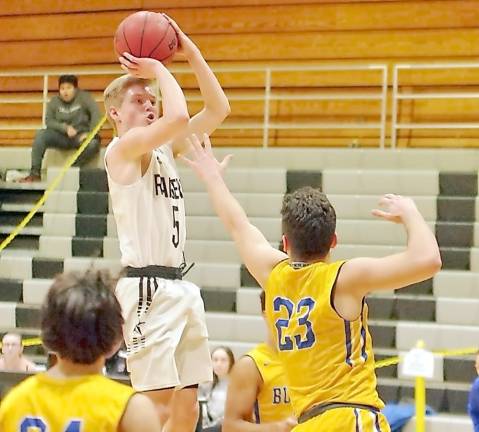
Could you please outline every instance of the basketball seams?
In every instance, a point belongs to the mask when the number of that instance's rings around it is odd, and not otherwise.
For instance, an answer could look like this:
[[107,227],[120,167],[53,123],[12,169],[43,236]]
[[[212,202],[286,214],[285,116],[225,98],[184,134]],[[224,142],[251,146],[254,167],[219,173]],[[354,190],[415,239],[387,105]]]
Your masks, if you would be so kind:
[[117,53],[121,56],[124,52],[128,52],[137,57],[147,57],[154,58],[161,62],[166,62],[172,59],[179,44],[177,32],[169,20],[164,16],[148,16],[154,12],[142,11],[133,14],[123,20],[118,27],[115,34],[114,43]]
[[143,24],[141,37],[140,42],[140,51],[139,56],[141,59],[142,55],[142,50],[143,40],[145,29],[146,27],[149,14],[149,12],[146,12],[145,15],[145,19]]
[[[174,29],[170,22],[168,22],[168,26],[169,26],[165,32],[162,38],[154,48],[149,54],[148,57],[151,57],[155,50],[156,51],[162,43],[166,37],[168,33],[169,27],[173,28],[174,31]],[[167,56],[166,58],[168,58]]]
[[121,32],[125,41],[126,44],[128,48],[129,53],[133,54],[131,49],[128,43],[128,40],[126,36],[125,31],[126,23],[122,23],[121,26]]

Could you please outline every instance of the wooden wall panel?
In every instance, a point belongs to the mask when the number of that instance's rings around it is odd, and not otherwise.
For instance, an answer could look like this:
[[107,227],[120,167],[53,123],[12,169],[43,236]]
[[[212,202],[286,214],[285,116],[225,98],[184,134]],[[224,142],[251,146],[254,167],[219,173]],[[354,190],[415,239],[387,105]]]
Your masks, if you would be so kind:
[[[284,59],[309,60],[329,59],[334,60],[390,58],[400,60],[405,57],[418,57],[434,59],[464,56],[477,57],[479,53],[479,29],[467,29],[465,30],[417,30],[408,32],[394,31],[350,32],[337,33],[333,32],[296,34],[224,35],[199,35],[195,39],[207,60],[222,61],[259,61]],[[52,65],[69,65],[110,64],[116,61],[111,38],[95,38],[88,39],[77,39],[54,41],[5,42],[0,45],[2,52],[0,59],[0,68]]]
[[[119,22],[130,13],[138,9],[163,10],[173,16],[198,45],[209,62],[219,65],[255,64],[259,65],[329,63],[353,64],[370,62],[385,63],[390,67],[389,86],[392,78],[392,64],[399,62],[476,60],[479,55],[479,9],[476,1],[468,0],[326,0],[304,0],[296,2],[289,0],[230,0],[225,7],[225,0],[119,0],[114,2],[103,0],[28,0],[20,1],[0,0],[0,50],[0,69],[64,67],[65,71],[91,65],[111,65],[116,63],[112,37]],[[1,98],[12,95],[41,97],[43,83],[40,77],[0,78],[0,144],[29,144],[34,131],[2,131],[1,126],[38,126],[41,119],[41,104],[1,103]],[[367,101],[355,103],[339,101],[272,101],[270,108],[273,121],[378,121],[379,101]],[[272,73],[273,91],[353,91],[366,92],[379,90],[379,73],[359,72],[292,72]],[[401,101],[399,108],[399,121],[478,121],[479,102],[474,100]],[[478,70],[401,71],[401,91],[413,92],[477,90],[479,83]],[[272,145],[377,145],[379,131],[345,130],[296,130],[271,132]],[[420,130],[399,132],[399,146],[472,145],[479,142],[479,130]],[[264,90],[264,72],[242,73],[223,72],[216,74],[229,95],[258,94]],[[263,101],[232,101],[231,122],[262,122]],[[261,145],[262,130],[220,130],[214,134],[220,144]],[[80,87],[94,91],[98,97],[114,76],[80,76]],[[193,75],[177,74],[178,82],[189,93],[197,94],[197,82]],[[200,101],[189,101],[191,114],[202,108]],[[56,76],[50,76],[49,87],[52,94],[57,90]],[[111,131],[102,132],[106,141]],[[391,97],[387,107],[390,114]]]
[[[476,1],[456,1],[404,2],[369,4],[325,4],[262,6],[253,8],[248,6],[234,7],[171,9],[166,10],[180,25],[186,33],[191,35],[206,34],[289,33],[296,33],[330,31],[338,32],[356,30],[403,30],[414,29],[471,28],[479,26],[479,9]],[[0,28],[4,29],[0,34],[0,41],[53,40],[68,38],[112,37],[118,25],[132,11],[103,11],[92,13],[70,13],[43,15],[0,16]]]
[[[5,16],[16,15],[33,15],[66,13],[90,11],[91,12],[117,10],[161,9],[182,8],[202,8],[219,7],[224,6],[226,0],[117,0],[113,1],[109,0],[22,0],[18,1],[4,0],[0,0],[0,14]],[[242,6],[254,6],[291,4],[292,0],[228,0],[229,7]],[[306,4],[351,3],[375,3],[394,2],[398,0],[299,0],[293,3],[296,5]]]

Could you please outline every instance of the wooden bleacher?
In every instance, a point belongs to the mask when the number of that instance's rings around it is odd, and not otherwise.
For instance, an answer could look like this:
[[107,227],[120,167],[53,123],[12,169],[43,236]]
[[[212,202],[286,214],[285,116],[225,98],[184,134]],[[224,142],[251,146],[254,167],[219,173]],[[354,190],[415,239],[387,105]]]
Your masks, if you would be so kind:
[[[109,66],[115,63],[112,36],[119,22],[130,13],[138,9],[162,10],[171,15],[194,40],[213,66],[317,64],[339,63],[344,64],[385,63],[390,67],[389,79],[392,79],[392,64],[399,62],[475,60],[479,54],[479,10],[475,1],[335,1],[239,0],[229,1],[227,7],[221,0],[138,1],[122,0],[114,3],[103,0],[74,1],[40,0],[26,4],[11,2],[2,6],[0,25],[4,30],[0,36],[0,70],[25,69],[43,71],[61,67],[65,70],[102,65]],[[41,126],[43,81],[41,77],[0,77],[0,145],[30,145],[36,128]],[[232,113],[228,121],[233,124],[259,125],[256,129],[226,129],[215,132],[216,145],[262,145],[264,72],[219,72],[218,77],[231,99]],[[378,120],[380,101],[317,101],[282,100],[270,102],[271,122],[373,122]],[[287,71],[273,73],[272,92],[356,92],[379,91],[379,73],[346,71],[329,73]],[[403,123],[416,122],[476,122],[479,116],[479,99],[456,100],[409,100],[400,102],[398,120]],[[270,145],[378,146],[379,130],[350,129],[318,130],[312,129],[270,130]],[[475,69],[449,71],[402,71],[401,76],[401,92],[452,91],[478,91],[479,75]],[[444,146],[449,147],[478,146],[479,130],[400,130],[398,145],[416,147]],[[80,76],[80,86],[94,92],[101,106],[101,92],[114,75]],[[178,74],[177,78],[190,98],[189,105],[191,114],[199,110],[197,85],[193,75]],[[55,93],[57,76],[51,75],[48,89]],[[110,138],[112,131],[102,131],[103,142]],[[256,100],[239,100],[246,95]]]

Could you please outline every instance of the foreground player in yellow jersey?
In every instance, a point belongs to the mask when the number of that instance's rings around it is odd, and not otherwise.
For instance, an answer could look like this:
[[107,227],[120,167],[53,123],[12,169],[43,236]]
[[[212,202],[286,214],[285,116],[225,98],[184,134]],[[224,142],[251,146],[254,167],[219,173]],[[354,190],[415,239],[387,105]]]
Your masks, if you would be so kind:
[[101,375],[106,357],[115,352],[121,344],[123,321],[120,306],[113,293],[113,284],[103,272],[88,271],[85,275],[69,274],[58,276],[49,291],[42,309],[42,336],[44,344],[57,355],[58,363],[46,372],[30,377],[12,389],[0,405],[0,432],[158,432],[162,429],[153,403],[146,395],[136,394],[132,388],[109,379]]
[[203,149],[197,137],[192,137],[193,160],[186,160],[205,184],[214,207],[233,239],[247,268],[266,292],[266,316],[287,377],[292,404],[299,424],[294,430],[304,432],[390,431],[386,420],[379,410],[384,406],[377,393],[371,337],[368,330],[365,297],[369,292],[397,289],[432,277],[441,268],[441,259],[436,239],[411,199],[391,194],[385,195],[380,201],[381,210],[374,210],[373,214],[380,218],[403,225],[408,237],[407,246],[403,252],[380,258],[355,258],[348,261],[330,262],[330,250],[336,246],[336,214],[326,196],[319,190],[307,187],[286,195],[281,210],[284,253],[273,248],[257,228],[250,223],[245,213],[228,189],[220,174],[228,160],[219,163],[214,157],[206,136]]
[[[268,341],[258,345],[238,361],[233,368],[229,377],[228,390],[223,428],[222,432],[289,432],[297,423],[294,417],[289,397],[285,374],[276,349],[271,336],[268,336]],[[264,315],[265,309],[265,293],[261,291],[261,308]]]

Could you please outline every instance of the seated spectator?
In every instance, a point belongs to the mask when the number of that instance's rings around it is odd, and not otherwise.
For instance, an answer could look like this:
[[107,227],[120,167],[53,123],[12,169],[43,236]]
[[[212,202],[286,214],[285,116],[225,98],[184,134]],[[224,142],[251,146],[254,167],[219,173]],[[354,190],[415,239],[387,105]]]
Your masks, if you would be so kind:
[[[59,86],[59,93],[50,100],[47,106],[46,119],[46,128],[38,131],[33,142],[30,175],[19,181],[24,182],[41,181],[41,167],[46,148],[55,148],[67,150],[78,148],[90,131],[94,128],[101,118],[97,104],[89,93],[78,88],[78,78],[74,75],[61,75],[58,82]],[[76,161],[75,165],[80,166],[92,159],[99,150],[100,144],[100,136],[96,136]]]
[[[474,432],[479,432],[479,377],[477,377],[474,381],[472,385],[469,397],[468,407],[468,411],[473,423],[474,427]],[[479,351],[476,356],[475,365],[476,370],[478,375],[479,375]]]
[[201,385],[199,389],[199,397],[206,401],[203,405],[203,431],[220,431],[222,422],[224,417],[229,374],[235,362],[234,354],[229,347],[221,346],[214,349],[212,353],[213,373],[213,382],[209,384]]
[[34,372],[37,368],[35,364],[26,358],[23,354],[23,345],[21,336],[14,333],[6,333],[2,340],[2,355],[0,358],[0,371],[13,372]]

